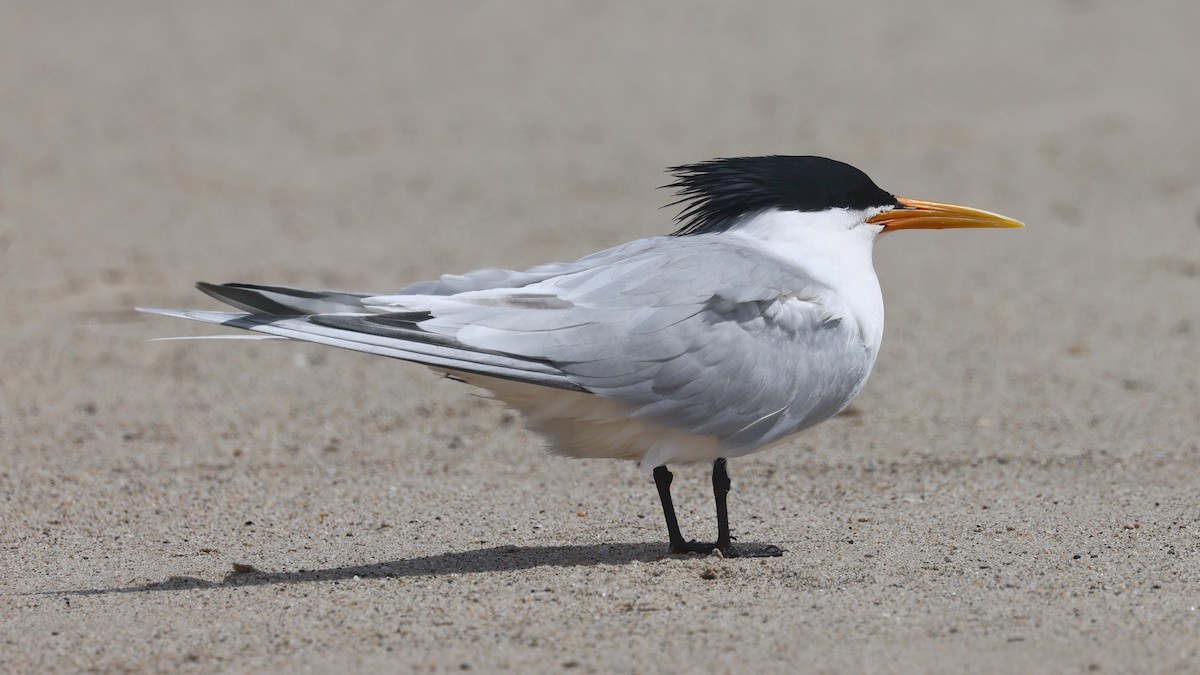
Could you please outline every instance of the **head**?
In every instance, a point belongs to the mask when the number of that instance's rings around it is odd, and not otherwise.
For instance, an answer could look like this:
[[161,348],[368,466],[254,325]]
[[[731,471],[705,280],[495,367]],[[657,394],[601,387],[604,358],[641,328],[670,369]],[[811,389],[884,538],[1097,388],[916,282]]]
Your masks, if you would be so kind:
[[823,222],[844,221],[846,227],[869,227],[875,234],[904,229],[939,229],[973,227],[1020,227],[1021,223],[999,215],[971,208],[894,196],[876,185],[865,173],[845,163],[817,156],[764,156],[717,159],[668,169],[677,180],[666,187],[675,189],[680,198],[671,205],[684,205],[676,219],[682,226],[673,234],[682,236],[726,231],[750,217],[769,211],[813,213],[842,212],[847,217],[838,219],[821,218]]

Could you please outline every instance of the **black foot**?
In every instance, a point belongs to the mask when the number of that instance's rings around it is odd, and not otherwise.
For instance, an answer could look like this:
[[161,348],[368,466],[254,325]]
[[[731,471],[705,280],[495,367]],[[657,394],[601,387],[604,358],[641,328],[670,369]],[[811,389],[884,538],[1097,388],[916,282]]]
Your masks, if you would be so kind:
[[714,543],[701,543],[693,541],[670,544],[670,554],[683,554],[698,553],[704,555],[708,555],[716,551],[724,558],[746,558],[781,557],[785,550],[775,545],[733,545],[719,546]]

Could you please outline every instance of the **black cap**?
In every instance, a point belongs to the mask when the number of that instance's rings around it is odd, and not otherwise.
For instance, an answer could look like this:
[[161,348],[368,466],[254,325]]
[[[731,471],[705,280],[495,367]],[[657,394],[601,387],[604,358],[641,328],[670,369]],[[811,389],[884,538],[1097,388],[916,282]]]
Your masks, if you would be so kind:
[[663,187],[674,188],[680,199],[670,205],[684,205],[675,220],[682,226],[674,235],[687,235],[724,231],[745,216],[769,209],[814,212],[837,208],[860,210],[876,207],[901,206],[894,196],[878,187],[864,172],[845,163],[818,156],[775,156],[725,158],[674,167],[667,170],[678,180]]

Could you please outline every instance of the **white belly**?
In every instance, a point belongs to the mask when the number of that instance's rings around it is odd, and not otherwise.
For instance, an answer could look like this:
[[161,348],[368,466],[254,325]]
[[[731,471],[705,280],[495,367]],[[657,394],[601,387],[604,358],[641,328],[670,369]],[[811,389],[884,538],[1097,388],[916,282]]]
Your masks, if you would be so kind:
[[719,457],[719,440],[714,436],[701,436],[659,425],[648,419],[630,417],[633,408],[625,403],[590,394],[561,390],[472,374],[457,372],[453,376],[470,384],[490,390],[498,398],[521,412],[526,427],[547,439],[551,453],[578,458],[605,458],[638,461],[645,472],[667,463],[713,462]]

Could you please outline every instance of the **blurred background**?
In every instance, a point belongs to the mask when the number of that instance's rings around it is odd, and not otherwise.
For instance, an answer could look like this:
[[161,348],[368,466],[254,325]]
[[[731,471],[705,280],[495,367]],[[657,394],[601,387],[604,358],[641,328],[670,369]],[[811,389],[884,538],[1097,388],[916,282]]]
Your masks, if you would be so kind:
[[[1200,40],[1200,3],[1069,0],[996,3],[746,2],[0,2],[0,351],[0,491],[22,498],[0,503],[0,515],[15,527],[9,552],[31,570],[13,588],[110,578],[86,565],[69,574],[55,562],[69,549],[136,555],[149,580],[200,571],[155,557],[168,530],[234,548],[225,530],[272,511],[391,521],[370,555],[337,538],[318,554],[287,554],[288,565],[309,567],[440,552],[437,536],[403,550],[388,548],[424,527],[466,550],[500,532],[525,542],[530,511],[570,513],[562,522],[545,515],[535,541],[658,541],[654,492],[632,466],[547,460],[509,415],[414,367],[306,345],[145,342],[204,328],[132,314],[132,306],[214,307],[191,283],[238,281],[383,292],[443,273],[572,259],[630,239],[673,231],[663,167],[734,154],[819,154],[850,162],[894,194],[971,205],[1024,220],[1025,230],[903,233],[882,238],[875,254],[888,308],[886,337],[875,375],[849,414],[733,467],[741,516],[761,512],[754,536],[813,552],[788,563],[813,570],[844,555],[840,538],[819,528],[854,504],[869,511],[917,494],[932,510],[889,520],[920,546],[927,530],[978,522],[977,499],[1000,505],[987,516],[1064,528],[1068,553],[1090,539],[1087,523],[1130,523],[1161,502],[1194,519],[1194,480],[1200,465]],[[711,516],[700,469],[686,474],[684,528],[708,528]],[[1088,639],[1118,652],[1122,612],[1095,604],[1114,632]],[[1092,510],[1089,516],[1021,511],[1051,498]],[[95,538],[116,526],[125,538],[119,552]],[[407,527],[387,514],[424,503]],[[431,522],[456,508],[473,509],[473,518]],[[50,545],[39,529],[52,520],[61,526]],[[1075,626],[1066,608],[1042,617]]]

